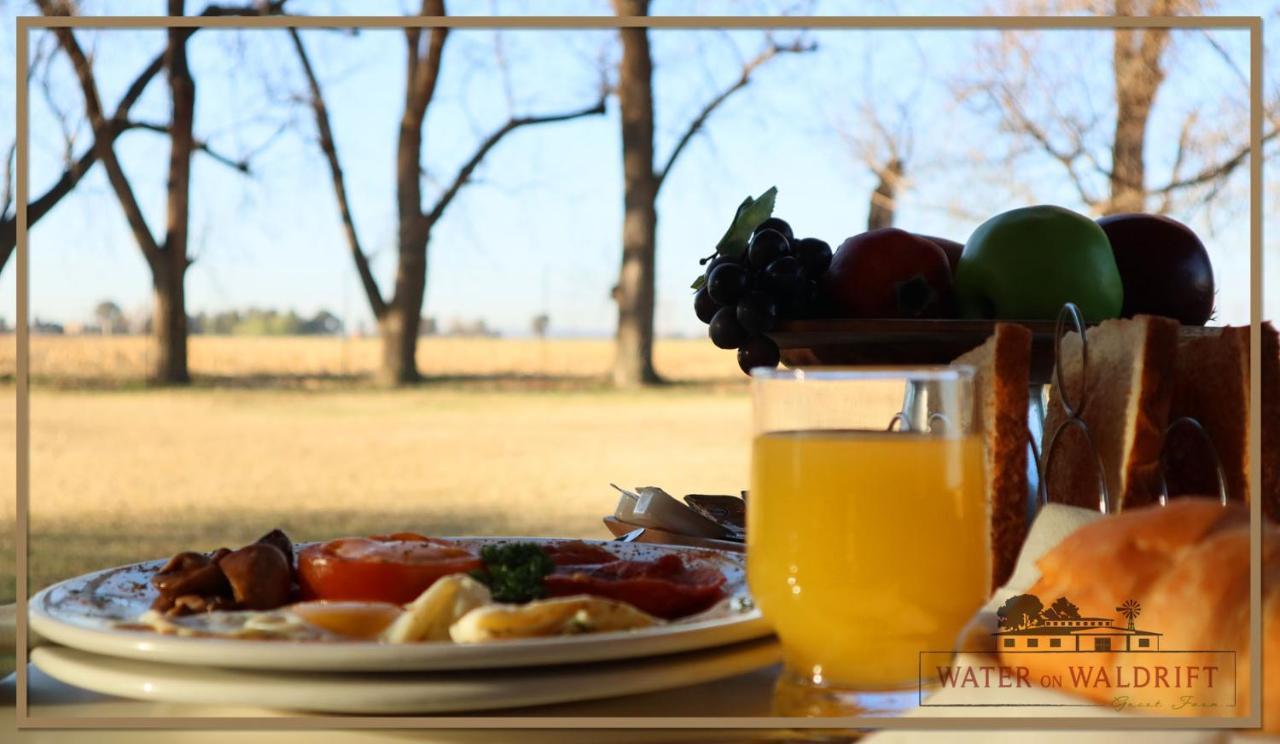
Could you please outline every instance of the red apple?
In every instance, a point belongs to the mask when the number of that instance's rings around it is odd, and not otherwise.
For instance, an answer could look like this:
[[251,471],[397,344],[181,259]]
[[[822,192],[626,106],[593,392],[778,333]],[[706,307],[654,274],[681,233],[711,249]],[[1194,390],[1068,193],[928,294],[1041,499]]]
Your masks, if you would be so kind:
[[917,234],[917,236],[933,242],[942,248],[947,257],[951,271],[954,275],[962,252],[964,247],[963,243],[944,238],[928,235]]
[[885,228],[864,233],[847,239],[834,254],[830,267],[824,278],[824,293],[838,316],[860,318],[948,318],[953,308],[952,275],[946,252],[934,242],[896,228]]

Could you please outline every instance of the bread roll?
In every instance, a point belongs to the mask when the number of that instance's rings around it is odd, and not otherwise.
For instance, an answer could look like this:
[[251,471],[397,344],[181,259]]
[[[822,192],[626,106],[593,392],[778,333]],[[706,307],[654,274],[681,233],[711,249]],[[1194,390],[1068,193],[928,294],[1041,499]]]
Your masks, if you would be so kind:
[[[1239,503],[1223,508],[1216,498],[1187,497],[1175,499],[1166,507],[1149,507],[1131,510],[1090,523],[1070,535],[1036,563],[1043,576],[1028,592],[1048,604],[1058,597],[1067,597],[1086,615],[1105,613],[1132,599],[1142,604],[1139,627],[1162,633],[1161,651],[1236,650],[1238,709],[1206,709],[1195,711],[1200,715],[1232,716],[1248,714],[1249,686],[1249,511]],[[1280,528],[1264,522],[1262,570],[1263,678],[1264,729],[1280,732]],[[1005,663],[1030,667],[1032,675],[1065,674],[1075,655],[1068,653],[1001,654]],[[1106,687],[1080,691],[1097,702],[1109,703],[1118,691]],[[1208,655],[1191,653],[1180,657],[1180,664],[1214,664]],[[1099,653],[1104,665],[1118,662],[1118,653]]]

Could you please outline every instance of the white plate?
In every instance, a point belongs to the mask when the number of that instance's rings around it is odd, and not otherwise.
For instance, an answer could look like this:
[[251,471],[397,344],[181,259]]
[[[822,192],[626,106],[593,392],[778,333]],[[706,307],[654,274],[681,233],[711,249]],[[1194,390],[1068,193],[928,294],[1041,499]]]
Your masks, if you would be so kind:
[[388,674],[331,674],[245,671],[125,660],[62,647],[44,646],[32,650],[32,661],[40,670],[61,682],[105,694],[158,702],[243,706],[314,712],[375,714],[427,714],[499,709],[600,699],[682,687],[728,678],[773,665],[781,659],[780,648],[772,638],[694,653],[650,659],[551,668],[492,671]]
[[[690,565],[714,565],[726,576],[726,591],[731,600],[712,611],[659,626],[629,631],[463,644],[444,642],[393,644],[359,641],[318,641],[304,642],[178,637],[114,627],[117,622],[134,619],[148,608],[155,595],[148,580],[164,560],[151,561],[92,573],[59,583],[42,591],[30,600],[30,628],[54,642],[99,654],[159,662],[261,670],[326,671],[418,671],[530,666],[606,661],[698,650],[763,637],[771,632],[747,596],[743,554],[651,544],[587,541],[601,546],[623,559],[651,560],[671,551],[681,554]],[[471,546],[517,541],[549,544],[564,541],[544,538],[452,538],[460,544]]]

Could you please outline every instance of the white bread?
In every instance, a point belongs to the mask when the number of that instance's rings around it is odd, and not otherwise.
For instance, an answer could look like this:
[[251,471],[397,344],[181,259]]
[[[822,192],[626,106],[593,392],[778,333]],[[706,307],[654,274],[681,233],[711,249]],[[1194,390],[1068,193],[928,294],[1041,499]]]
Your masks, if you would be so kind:
[[[1066,417],[1059,384],[1066,386],[1071,402],[1079,408],[1082,390],[1088,389],[1083,415],[1101,462],[1113,505],[1117,510],[1155,502],[1159,492],[1159,456],[1171,403],[1179,324],[1170,318],[1140,315],[1130,319],[1107,320],[1088,330],[1088,375],[1082,388],[1080,337],[1077,333],[1066,334],[1061,342],[1063,381],[1055,380],[1046,415],[1042,459],[1047,459],[1050,439]],[[1097,464],[1080,430],[1072,428],[1062,432],[1047,473],[1043,474],[1050,501],[1095,509],[1099,507],[1100,496],[1097,481]]]
[[[1204,427],[1223,466],[1229,499],[1251,502],[1248,474],[1250,463],[1248,441],[1250,361],[1249,327],[1245,326],[1198,331],[1184,334],[1179,343],[1170,419],[1192,416]],[[1262,326],[1262,513],[1272,520],[1280,522],[1280,447],[1276,447],[1280,424],[1280,338],[1270,322]],[[1170,433],[1165,454],[1169,491],[1173,494],[1218,493],[1218,485],[1211,457],[1201,438],[1189,429],[1179,427]]]
[[1023,326],[1007,323],[996,323],[994,334],[980,346],[958,357],[953,363],[973,366],[975,370],[973,425],[983,433],[986,483],[990,511],[992,567],[992,587],[1002,586],[1008,581],[1027,533],[1027,501],[1029,493],[1027,474],[1028,415],[1031,345],[1032,333]]
[[[1229,711],[1207,708],[1196,712],[1201,715],[1247,715],[1249,695],[1249,528],[1247,508],[1235,503],[1224,509],[1216,498],[1188,497],[1174,499],[1165,507],[1151,506],[1100,519],[1077,530],[1037,561],[1042,577],[1028,591],[1046,603],[1065,596],[1085,614],[1109,613],[1131,598],[1142,605],[1140,626],[1162,633],[1160,650],[1201,651],[1236,651],[1238,667],[1237,685],[1239,709]],[[1262,569],[1263,591],[1263,726],[1267,731],[1280,731],[1280,528],[1264,524]],[[1033,679],[1042,674],[1067,674],[1067,666],[1076,662],[1071,653],[1005,653],[1004,662],[1030,667]],[[1101,687],[1084,689],[1081,694],[1102,703],[1110,703],[1118,690]],[[1181,662],[1188,664],[1215,663],[1203,654],[1187,653]],[[1114,665],[1120,661],[1114,652],[1093,663]]]

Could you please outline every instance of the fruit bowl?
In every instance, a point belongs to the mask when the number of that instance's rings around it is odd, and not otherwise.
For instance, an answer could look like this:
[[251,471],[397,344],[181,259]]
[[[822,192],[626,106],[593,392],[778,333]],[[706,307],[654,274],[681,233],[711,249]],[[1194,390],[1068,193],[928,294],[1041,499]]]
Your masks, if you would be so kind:
[[[925,319],[921,320],[872,319],[795,320],[781,324],[768,334],[779,347],[783,364],[789,367],[825,366],[946,364],[984,342],[994,332],[995,320]],[[1009,321],[1028,327],[1033,333],[1031,378],[1032,384],[1048,384],[1053,374],[1055,321]],[[1214,328],[1183,326],[1182,336],[1212,333]]]

